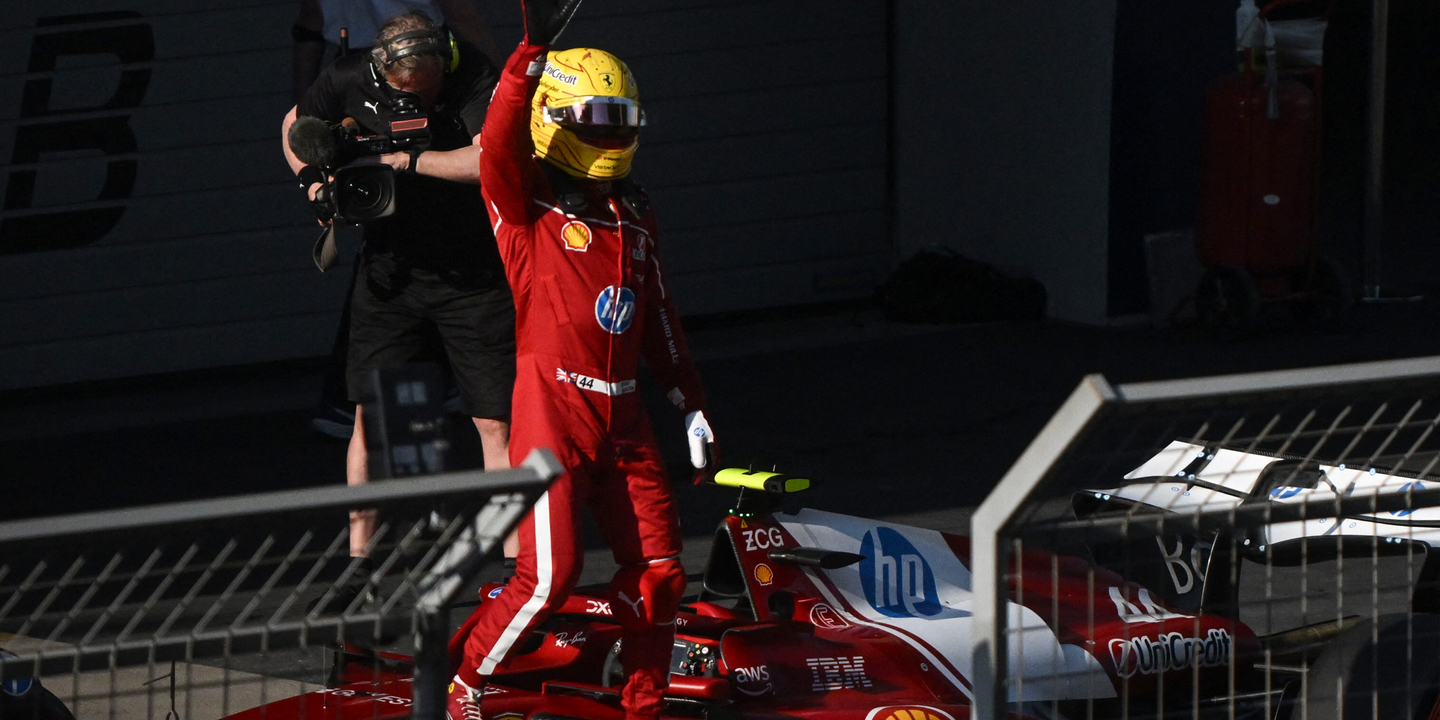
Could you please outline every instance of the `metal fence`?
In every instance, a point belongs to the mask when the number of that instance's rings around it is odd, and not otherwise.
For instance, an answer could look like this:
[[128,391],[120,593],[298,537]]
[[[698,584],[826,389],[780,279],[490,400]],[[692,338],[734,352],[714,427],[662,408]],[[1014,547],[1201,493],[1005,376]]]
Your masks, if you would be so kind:
[[[0,524],[0,704],[0,718],[64,717],[56,702],[78,718],[217,718],[316,688],[330,662],[344,663],[340,647],[371,656],[395,645],[415,655],[413,697],[395,697],[418,717],[443,718],[448,605],[561,470],[549,451],[536,450],[521,468],[496,472],[461,472],[347,487],[317,488]],[[370,548],[371,572],[349,557],[347,509],[376,508],[380,519]]]
[[1440,358],[1423,359],[1111,387],[1100,375],[1086,378],[988,497],[972,519],[976,717],[1191,718],[1440,718],[1440,560],[1430,553],[1440,536]]

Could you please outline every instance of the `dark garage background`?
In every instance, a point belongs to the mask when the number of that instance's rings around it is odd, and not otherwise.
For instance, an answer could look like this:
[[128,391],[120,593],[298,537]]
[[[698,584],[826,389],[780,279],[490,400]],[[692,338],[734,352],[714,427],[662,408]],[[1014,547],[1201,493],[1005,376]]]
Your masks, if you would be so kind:
[[[953,3],[940,0],[588,0],[564,41],[613,49],[633,66],[651,117],[636,172],[657,199],[670,271],[688,317],[865,298],[900,259],[934,243],[1039,278],[1049,290],[1051,317],[1094,324],[1147,309],[1143,235],[1193,225],[1201,98],[1206,83],[1230,70],[1234,7],[1228,0]],[[343,270],[320,276],[308,260],[314,230],[280,156],[277,131],[288,101],[293,2],[257,0],[17,0],[0,21],[0,185],[0,391],[321,356],[328,350],[346,280]],[[1439,152],[1435,6],[1422,0],[1393,0],[1386,267],[1397,283],[1424,285],[1435,275]],[[1350,121],[1334,120],[1327,243],[1355,257],[1362,131],[1352,115],[1363,106],[1368,6],[1339,0],[1348,49],[1334,51],[1332,98],[1350,77]],[[505,48],[518,39],[518,2],[479,2]]]

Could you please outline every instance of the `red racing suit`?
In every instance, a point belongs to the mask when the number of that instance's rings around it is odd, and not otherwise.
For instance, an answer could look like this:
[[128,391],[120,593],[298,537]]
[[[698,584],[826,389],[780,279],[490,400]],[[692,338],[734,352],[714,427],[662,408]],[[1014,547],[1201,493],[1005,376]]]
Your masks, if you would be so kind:
[[553,180],[536,155],[529,130],[530,102],[549,47],[522,44],[509,60],[491,102],[481,136],[480,181],[516,305],[517,378],[514,389],[510,457],[517,464],[535,447],[549,447],[567,469],[519,526],[521,548],[514,577],[501,595],[485,602],[474,617],[459,675],[471,688],[479,685],[572,590],[582,567],[581,512],[588,505],[620,568],[611,584],[612,611],[623,628],[623,665],[629,680],[621,696],[628,718],[656,718],[667,683],[675,614],[685,585],[677,511],[635,380],[641,355],[672,401],[684,412],[703,410],[705,400],[657,254],[655,221],[643,192],[627,181]]

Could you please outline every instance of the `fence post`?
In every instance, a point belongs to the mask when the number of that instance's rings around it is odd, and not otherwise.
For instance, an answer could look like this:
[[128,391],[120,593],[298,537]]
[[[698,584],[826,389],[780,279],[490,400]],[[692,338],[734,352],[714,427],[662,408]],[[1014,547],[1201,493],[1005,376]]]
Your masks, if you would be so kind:
[[1102,375],[1087,376],[1022,454],[971,518],[972,566],[975,629],[973,693],[976,720],[1001,720],[1006,716],[1007,684],[1006,612],[1008,591],[1004,570],[1008,565],[1008,550],[1001,536],[1014,514],[1028,498],[1054,462],[1066,451],[1099,408],[1117,396]]

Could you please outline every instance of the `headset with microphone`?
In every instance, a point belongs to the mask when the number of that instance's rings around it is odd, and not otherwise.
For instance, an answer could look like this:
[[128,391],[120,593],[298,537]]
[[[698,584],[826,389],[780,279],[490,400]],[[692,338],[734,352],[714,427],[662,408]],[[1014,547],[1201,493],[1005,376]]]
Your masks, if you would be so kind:
[[385,65],[388,66],[405,57],[429,54],[436,55],[444,61],[447,73],[453,72],[458,66],[460,56],[458,45],[452,33],[436,29],[418,29],[400,33],[387,40],[381,47]]

